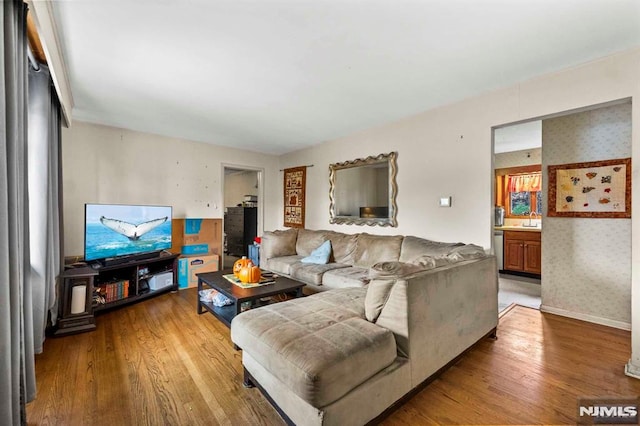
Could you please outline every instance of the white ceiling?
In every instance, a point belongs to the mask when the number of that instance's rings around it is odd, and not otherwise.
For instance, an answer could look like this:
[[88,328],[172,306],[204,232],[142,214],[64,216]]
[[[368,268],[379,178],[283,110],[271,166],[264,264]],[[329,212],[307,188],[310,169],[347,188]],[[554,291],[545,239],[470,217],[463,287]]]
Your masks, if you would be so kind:
[[281,154],[330,140],[540,75],[640,45],[640,0],[169,0],[53,1],[53,9],[71,82],[74,101],[73,119],[268,153]]

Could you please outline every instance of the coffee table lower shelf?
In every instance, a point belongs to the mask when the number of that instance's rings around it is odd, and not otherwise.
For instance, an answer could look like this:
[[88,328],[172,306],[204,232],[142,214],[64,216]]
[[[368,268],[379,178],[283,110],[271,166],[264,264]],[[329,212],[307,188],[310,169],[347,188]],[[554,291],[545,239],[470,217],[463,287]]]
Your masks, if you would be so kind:
[[[241,308],[237,300],[231,299],[235,302],[232,304],[220,307],[216,306],[209,302],[200,301],[199,304],[205,311],[199,310],[198,313],[201,314],[207,311],[211,313],[228,327],[230,327],[231,321],[237,314],[241,312]],[[276,302],[270,301],[255,300],[251,302],[251,309],[255,308]],[[240,309],[237,309],[239,305]]]
[[[197,313],[202,314],[208,311],[229,328],[233,318],[241,312],[241,308],[244,303],[250,303],[251,308],[263,306],[274,302],[270,297],[285,294],[290,294],[294,297],[299,297],[303,296],[302,289],[305,285],[304,283],[290,279],[286,277],[277,277],[275,283],[263,286],[251,288],[242,288],[231,283],[222,276],[231,272],[228,270],[223,271],[203,273],[197,274],[198,280],[198,292]],[[229,305],[221,307],[216,306],[209,302],[204,302],[200,300],[200,291],[203,290],[204,286],[209,287],[223,294],[234,302]]]
[[[235,303],[230,305],[219,307],[212,304],[213,303],[199,301],[199,305],[207,311],[214,315],[214,316],[228,327],[230,327],[231,322],[233,318],[237,315]],[[204,311],[197,313],[201,314],[205,312]]]

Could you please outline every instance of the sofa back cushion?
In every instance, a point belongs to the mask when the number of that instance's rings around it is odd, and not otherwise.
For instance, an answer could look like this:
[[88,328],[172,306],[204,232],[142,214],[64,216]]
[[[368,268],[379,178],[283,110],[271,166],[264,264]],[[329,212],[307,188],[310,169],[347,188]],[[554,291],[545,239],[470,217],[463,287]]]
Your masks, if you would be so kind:
[[352,235],[335,232],[329,232],[327,235],[331,242],[332,248],[332,260],[338,263],[353,265],[354,260],[353,258],[356,248],[358,238],[358,234]]
[[373,265],[369,268],[368,275],[369,279],[395,279],[404,277],[422,272],[432,268],[428,265],[426,266],[422,265],[399,262],[380,262]]
[[270,231],[264,232],[261,242],[261,257],[266,260],[277,257],[296,255],[296,242],[298,230],[295,228],[294,229]]
[[356,247],[353,257],[353,265],[365,268],[369,268],[375,264],[381,262],[391,262],[398,261],[399,259],[403,236],[386,236],[372,235],[365,233],[358,235]]
[[446,255],[454,248],[466,245],[462,243],[452,243],[438,242],[412,236],[408,236],[403,239],[400,253],[399,262],[410,263],[421,257],[428,256],[436,257]]
[[305,257],[309,256],[311,253],[329,239],[327,235],[330,231],[316,230],[310,230],[302,228],[298,230],[297,240],[295,246],[296,254]]

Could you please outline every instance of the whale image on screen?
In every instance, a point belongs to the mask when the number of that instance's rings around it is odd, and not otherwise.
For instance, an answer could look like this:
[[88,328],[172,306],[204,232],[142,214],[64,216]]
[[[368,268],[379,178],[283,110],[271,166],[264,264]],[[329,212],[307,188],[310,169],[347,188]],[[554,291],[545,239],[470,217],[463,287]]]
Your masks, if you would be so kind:
[[127,205],[85,204],[85,261],[111,258],[129,255],[159,251],[171,248],[171,220],[172,208],[168,206],[145,206]]

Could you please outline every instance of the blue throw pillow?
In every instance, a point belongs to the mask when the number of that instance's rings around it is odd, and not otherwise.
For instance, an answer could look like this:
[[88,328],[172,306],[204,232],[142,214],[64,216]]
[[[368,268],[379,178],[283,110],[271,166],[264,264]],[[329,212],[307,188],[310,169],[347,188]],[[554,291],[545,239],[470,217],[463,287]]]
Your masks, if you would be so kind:
[[309,256],[302,259],[301,261],[302,263],[325,264],[329,263],[331,252],[331,242],[328,240],[324,242],[324,243],[314,250],[313,250]]

